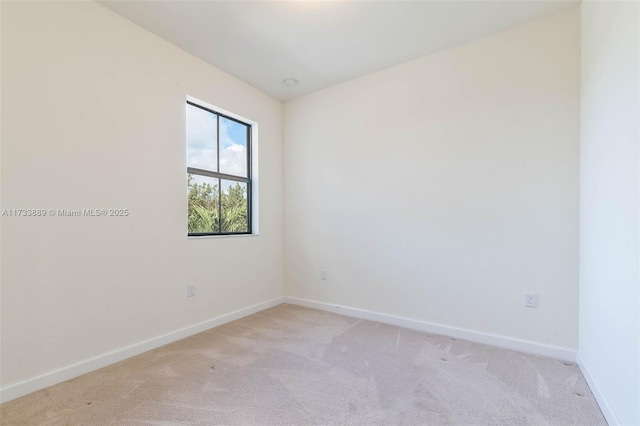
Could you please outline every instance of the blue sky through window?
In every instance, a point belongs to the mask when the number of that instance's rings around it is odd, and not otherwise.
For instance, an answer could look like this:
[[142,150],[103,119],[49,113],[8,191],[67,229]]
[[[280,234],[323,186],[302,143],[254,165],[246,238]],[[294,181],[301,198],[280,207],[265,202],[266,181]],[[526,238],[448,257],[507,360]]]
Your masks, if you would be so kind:
[[217,146],[216,142],[217,122],[216,115],[200,108],[187,104],[187,166],[196,168],[224,173],[238,176],[247,177],[247,126],[220,116],[220,127],[219,131],[220,141],[220,170],[217,170]]

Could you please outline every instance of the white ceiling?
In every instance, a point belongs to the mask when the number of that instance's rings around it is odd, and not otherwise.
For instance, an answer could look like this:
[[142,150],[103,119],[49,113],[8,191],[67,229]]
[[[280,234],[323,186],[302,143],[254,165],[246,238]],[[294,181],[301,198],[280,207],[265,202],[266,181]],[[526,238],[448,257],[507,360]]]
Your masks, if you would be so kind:
[[[574,1],[453,1],[236,1],[203,1],[175,0],[171,1],[99,1],[106,7],[162,37],[177,46],[283,101],[354,78],[480,38],[579,5]],[[285,87],[282,82],[286,78],[295,78],[299,83],[293,87]]]

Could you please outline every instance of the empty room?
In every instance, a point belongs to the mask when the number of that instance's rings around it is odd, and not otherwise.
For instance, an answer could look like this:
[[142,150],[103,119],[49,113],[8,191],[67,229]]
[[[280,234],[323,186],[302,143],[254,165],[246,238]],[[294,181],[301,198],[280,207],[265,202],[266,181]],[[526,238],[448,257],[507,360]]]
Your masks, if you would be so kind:
[[636,1],[176,1],[4,1],[0,1],[0,245],[0,424],[6,425],[640,425],[640,3]]

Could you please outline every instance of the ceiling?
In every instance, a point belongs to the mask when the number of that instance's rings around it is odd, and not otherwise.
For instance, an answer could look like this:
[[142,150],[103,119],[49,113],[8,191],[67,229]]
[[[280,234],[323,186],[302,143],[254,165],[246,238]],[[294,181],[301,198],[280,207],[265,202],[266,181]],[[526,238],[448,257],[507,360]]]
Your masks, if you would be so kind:
[[[574,1],[453,1],[201,1],[176,0],[172,1],[99,1],[102,5],[138,24],[188,52],[212,64],[280,100],[285,101],[351,79],[477,39],[579,5]],[[298,84],[287,88],[282,81],[288,78],[296,79]]]

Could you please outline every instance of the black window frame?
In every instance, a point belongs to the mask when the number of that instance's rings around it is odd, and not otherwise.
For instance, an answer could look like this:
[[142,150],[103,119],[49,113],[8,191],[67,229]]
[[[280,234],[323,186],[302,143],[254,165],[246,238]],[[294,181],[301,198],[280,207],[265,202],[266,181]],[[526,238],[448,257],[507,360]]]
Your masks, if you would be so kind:
[[[253,234],[252,229],[252,145],[252,131],[253,129],[251,124],[204,106],[193,101],[187,99],[186,104],[206,111],[216,115],[216,150],[217,172],[209,170],[195,168],[187,166],[187,175],[191,174],[201,176],[218,179],[218,213],[220,216],[218,220],[218,229],[221,231],[222,223],[222,179],[245,183],[247,186],[247,232],[219,232],[192,233],[187,230],[188,237],[213,236],[244,235],[248,235]],[[239,123],[247,128],[247,177],[237,176],[219,172],[220,168],[220,117]]]

